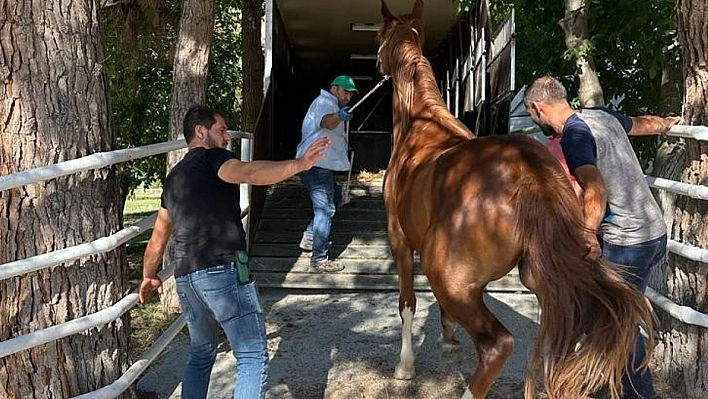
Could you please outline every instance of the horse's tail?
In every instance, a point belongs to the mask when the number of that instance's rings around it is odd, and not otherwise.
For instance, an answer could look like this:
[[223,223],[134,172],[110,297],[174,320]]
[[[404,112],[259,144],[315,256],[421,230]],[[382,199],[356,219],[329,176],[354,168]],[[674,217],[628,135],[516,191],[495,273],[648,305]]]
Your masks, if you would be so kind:
[[516,227],[524,249],[522,264],[536,285],[535,289],[541,312],[540,329],[530,358],[524,398],[531,399],[536,393],[539,376],[543,376],[544,392],[552,399],[566,398],[576,394],[588,396],[606,385],[613,399],[617,399],[621,396],[622,378],[636,342],[639,324],[650,334],[648,347],[653,348],[653,313],[650,305],[641,293],[623,280],[616,266],[604,260],[590,262],[584,259],[586,249],[583,233],[581,205],[560,168],[554,168],[553,179],[530,178],[519,190],[516,205]]

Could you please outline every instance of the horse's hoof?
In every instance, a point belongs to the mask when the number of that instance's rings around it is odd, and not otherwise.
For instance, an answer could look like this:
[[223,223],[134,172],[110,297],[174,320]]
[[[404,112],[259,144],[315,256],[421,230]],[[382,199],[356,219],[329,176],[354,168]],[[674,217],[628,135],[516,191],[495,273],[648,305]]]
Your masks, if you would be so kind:
[[400,380],[410,380],[414,378],[415,376],[415,370],[416,369],[412,368],[409,369],[398,366],[396,366],[393,378]]
[[448,337],[441,335],[439,339],[439,343],[440,341],[444,347],[446,345],[450,346],[454,346],[455,347],[460,345],[460,342],[455,335],[452,335]]
[[445,354],[451,354],[458,353],[458,352],[460,348],[460,342],[456,340],[455,340],[451,342],[443,341],[441,344],[442,352]]

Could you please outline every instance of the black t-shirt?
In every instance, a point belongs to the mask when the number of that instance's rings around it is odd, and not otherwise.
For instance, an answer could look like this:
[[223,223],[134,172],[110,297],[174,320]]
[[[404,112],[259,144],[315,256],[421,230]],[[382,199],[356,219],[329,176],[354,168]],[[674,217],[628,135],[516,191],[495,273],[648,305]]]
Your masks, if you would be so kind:
[[239,193],[239,185],[226,183],[218,177],[218,171],[223,163],[233,158],[233,154],[225,149],[217,148],[196,148],[189,151],[182,160],[171,171],[166,178],[161,199],[161,206],[168,210],[173,226],[172,236],[174,248],[173,259],[175,266],[175,276],[182,276],[198,270],[233,261],[237,250],[244,250],[246,246],[244,229],[240,218]]

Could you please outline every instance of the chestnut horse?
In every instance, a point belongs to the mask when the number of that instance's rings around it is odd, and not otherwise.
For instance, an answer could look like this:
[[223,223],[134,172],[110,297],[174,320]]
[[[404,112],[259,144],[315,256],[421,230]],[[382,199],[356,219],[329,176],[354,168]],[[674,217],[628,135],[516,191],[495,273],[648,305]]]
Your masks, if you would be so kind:
[[409,379],[414,376],[414,360],[411,339],[411,325],[416,305],[413,283],[414,251],[419,253],[422,267],[440,307],[444,342],[455,344],[454,327],[459,323],[467,330],[476,346],[478,364],[462,398],[484,399],[513,349],[513,337],[484,304],[483,291],[487,283],[507,275],[517,264],[522,283],[536,294],[541,312],[539,331],[530,359],[525,391],[526,399],[534,397],[539,389],[552,399],[585,397],[605,386],[614,399],[621,393],[621,378],[634,347],[638,324],[651,333],[653,324],[651,307],[641,293],[624,282],[615,266],[603,261],[587,261],[581,205],[559,163],[539,142],[522,135],[476,137],[448,111],[439,91],[430,64],[422,54],[422,0],[417,0],[410,15],[395,17],[382,0],[383,24],[379,32],[379,57],[382,72],[393,77],[394,147],[384,180],[384,195],[388,218],[388,234],[400,281],[399,313],[403,324],[400,360],[395,370],[394,378]]

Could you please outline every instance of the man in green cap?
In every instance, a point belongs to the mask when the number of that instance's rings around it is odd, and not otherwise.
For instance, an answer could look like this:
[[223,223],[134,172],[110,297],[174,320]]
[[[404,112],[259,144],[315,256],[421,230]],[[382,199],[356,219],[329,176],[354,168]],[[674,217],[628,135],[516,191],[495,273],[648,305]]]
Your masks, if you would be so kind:
[[358,91],[351,77],[346,75],[339,75],[332,81],[329,90],[321,90],[319,95],[310,105],[302,125],[302,139],[297,148],[298,158],[316,140],[321,137],[330,137],[331,145],[325,152],[326,157],[318,161],[313,168],[300,174],[300,178],[307,189],[313,205],[314,216],[303,234],[299,247],[305,251],[311,251],[311,270],[319,272],[337,272],[345,268],[341,264],[329,259],[328,254],[330,243],[331,220],[341,199],[341,189],[335,181],[335,172],[349,171],[350,167],[344,122],[350,121],[353,117],[347,105]]

